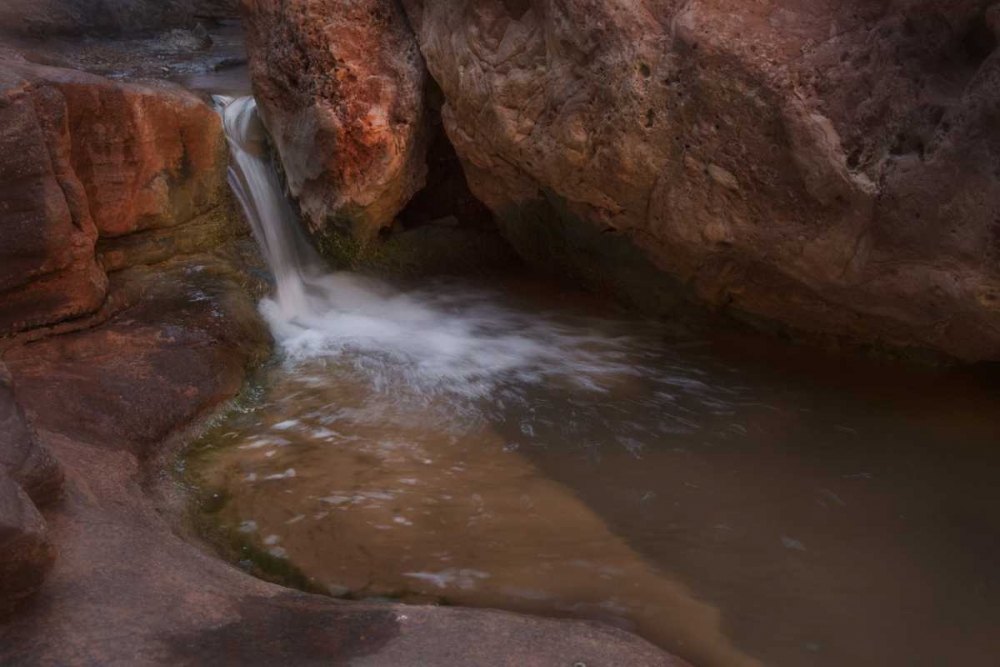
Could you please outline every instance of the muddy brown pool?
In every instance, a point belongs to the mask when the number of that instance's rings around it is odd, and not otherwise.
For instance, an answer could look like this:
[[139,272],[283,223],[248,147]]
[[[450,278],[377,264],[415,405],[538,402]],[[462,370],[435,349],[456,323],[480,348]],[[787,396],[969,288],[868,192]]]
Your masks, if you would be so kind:
[[320,321],[305,321],[264,303],[281,351],[240,405],[223,416],[191,450],[188,470],[217,497],[202,512],[209,523],[308,577],[310,587],[338,596],[488,607],[609,622],[632,630],[699,665],[990,665],[1000,652],[999,529],[997,479],[1000,474],[1000,392],[987,373],[949,372],[826,356],[748,339],[706,340],[665,325],[636,320],[549,285],[511,281],[485,286],[447,280],[401,290],[343,274],[324,286],[340,300]]

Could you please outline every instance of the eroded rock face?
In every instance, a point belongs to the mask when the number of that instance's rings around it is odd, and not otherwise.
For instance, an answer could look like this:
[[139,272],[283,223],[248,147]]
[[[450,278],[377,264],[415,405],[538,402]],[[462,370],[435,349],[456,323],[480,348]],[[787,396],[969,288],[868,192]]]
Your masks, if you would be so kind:
[[[194,95],[168,83],[120,83],[80,72],[9,61],[0,63],[0,241],[0,334],[46,325],[95,312],[104,304],[107,291],[107,272],[145,259],[162,260],[169,245],[170,232],[193,220],[201,221],[231,204],[225,180],[226,145],[218,116]],[[111,246],[117,253],[107,265],[98,260],[97,241],[126,238],[135,240]],[[123,257],[128,251],[141,259]]]
[[932,349],[966,360],[1000,359],[1000,63],[987,0],[848,2],[705,0],[622,1],[404,0],[424,58],[448,101],[441,114],[476,195],[489,205],[520,254],[662,313],[693,299],[765,327],[782,327],[827,339]]
[[254,90],[260,112],[279,154],[291,194],[297,199],[304,218],[314,232],[341,232],[364,244],[390,223],[412,195],[424,185],[428,124],[424,102],[425,66],[399,5],[387,0],[243,0],[244,20]]

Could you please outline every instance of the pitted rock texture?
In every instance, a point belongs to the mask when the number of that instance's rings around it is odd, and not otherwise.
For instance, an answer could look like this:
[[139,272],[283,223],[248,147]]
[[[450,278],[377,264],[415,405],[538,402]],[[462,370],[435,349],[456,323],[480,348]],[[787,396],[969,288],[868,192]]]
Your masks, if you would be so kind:
[[424,100],[426,69],[403,13],[394,1],[377,0],[243,0],[244,22],[254,91],[263,120],[273,139],[291,192],[311,230],[322,235],[337,232],[363,244],[371,240],[381,228],[388,226],[414,193],[423,187],[426,172],[425,159],[429,126]]
[[[152,262],[169,254],[169,231],[191,222],[228,209],[231,203],[225,177],[227,163],[226,144],[218,115],[194,95],[168,83],[120,83],[81,72],[5,60],[0,63],[0,241],[0,334],[20,331],[94,313],[104,305],[107,289],[106,272],[139,260],[121,256],[130,249]],[[111,239],[139,237],[133,243],[116,245],[118,253],[110,265],[102,266],[96,250],[98,239]],[[140,247],[142,238],[160,246],[159,254]]]
[[429,70],[445,94],[443,120],[476,195],[492,209],[520,254],[661,313],[693,300],[760,326],[829,342],[926,349],[968,361],[1000,358],[1000,57],[996,55],[996,11],[987,0],[893,0],[835,3],[801,0],[647,0],[641,3],[623,0],[403,0]]

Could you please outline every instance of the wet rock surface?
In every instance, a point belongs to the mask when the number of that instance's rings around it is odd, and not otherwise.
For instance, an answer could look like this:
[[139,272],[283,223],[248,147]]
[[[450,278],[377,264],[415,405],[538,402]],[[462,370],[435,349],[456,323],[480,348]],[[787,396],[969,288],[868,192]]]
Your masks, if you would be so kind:
[[444,92],[443,120],[476,195],[493,210],[504,232],[524,257],[662,314],[694,300],[763,328],[827,342],[930,349],[968,361],[1000,357],[999,261],[996,255],[999,150],[992,139],[998,107],[996,40],[984,0],[826,4],[795,1],[748,4],[734,0],[619,2],[459,2],[407,0],[404,4],[431,74]]
[[247,0],[242,7],[255,97],[282,163],[289,190],[297,200],[304,219],[315,233],[340,233],[356,243],[366,244],[382,229],[392,224],[394,217],[425,182],[428,120],[424,99],[426,70],[403,12],[395,3],[367,0],[309,2],[303,1]]
[[[351,603],[291,591],[251,577],[186,540],[183,513],[186,495],[167,470],[182,439],[177,432],[238,390],[247,368],[268,352],[268,337],[246,288],[254,288],[253,264],[245,265],[236,250],[178,258],[145,273],[118,277],[143,295],[139,302],[99,327],[10,348],[5,355],[25,409],[33,417],[41,440],[66,466],[66,496],[45,515],[60,555],[40,592],[0,628],[0,664],[23,665],[288,664],[439,665],[546,665],[581,662],[594,665],[679,666],[684,664],[628,633],[592,623],[544,620],[498,612]],[[49,548],[31,508],[22,512],[24,499],[0,479],[0,518],[6,526],[12,513],[23,538],[13,544],[31,559],[4,558],[5,567],[41,560]]]

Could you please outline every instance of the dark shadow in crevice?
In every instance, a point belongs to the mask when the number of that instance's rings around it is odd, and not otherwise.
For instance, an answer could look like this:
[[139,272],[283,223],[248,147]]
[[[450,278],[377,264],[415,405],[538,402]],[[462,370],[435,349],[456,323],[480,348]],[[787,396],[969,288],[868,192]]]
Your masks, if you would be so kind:
[[426,160],[428,169],[425,186],[410,201],[397,218],[402,227],[407,230],[430,224],[438,226],[484,229],[495,229],[492,213],[470,190],[461,162],[446,133],[441,116],[441,108],[444,102],[443,96],[434,79],[428,79],[425,95],[431,127]]

